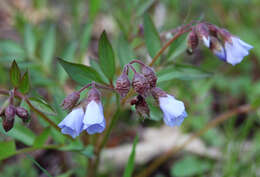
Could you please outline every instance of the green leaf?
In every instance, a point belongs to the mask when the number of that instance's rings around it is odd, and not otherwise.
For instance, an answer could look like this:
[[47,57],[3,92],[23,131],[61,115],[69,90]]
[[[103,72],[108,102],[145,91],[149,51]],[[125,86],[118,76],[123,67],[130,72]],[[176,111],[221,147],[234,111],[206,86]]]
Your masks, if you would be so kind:
[[21,124],[21,122],[16,122],[14,127],[7,133],[6,134],[1,125],[0,130],[1,133],[11,137],[15,139],[20,141],[26,145],[31,146],[33,143],[35,138],[35,134],[28,128]]
[[52,177],[45,168],[42,167],[31,155],[27,154],[26,153],[26,157],[32,161],[41,171],[42,169],[42,171],[46,176],[51,177]]
[[105,31],[104,31],[101,36],[99,40],[98,52],[99,56],[99,60],[100,66],[106,76],[111,80],[113,80],[113,77],[115,73],[115,59],[113,50],[111,45],[108,39]]
[[157,29],[156,29],[154,24],[150,16],[146,13],[144,16],[144,21],[143,19],[144,27],[144,37],[146,46],[149,53],[152,58],[155,56],[160,49],[161,47],[161,43],[159,35]]
[[36,44],[36,40],[35,35],[32,28],[30,24],[27,24],[25,28],[24,35],[24,41],[26,50],[28,54],[28,56],[33,57],[35,53]]
[[35,147],[42,147],[45,143],[49,136],[50,132],[50,128],[49,127],[45,129],[40,135],[35,138],[33,145]]
[[[65,46],[65,50],[63,51],[62,58],[66,59],[68,61],[74,58],[76,51],[77,47],[77,43],[75,42],[71,42],[73,43],[68,44],[66,48]],[[67,74],[66,73],[63,69],[61,65],[58,65],[58,69],[59,81],[63,84],[67,78]]]
[[207,161],[203,161],[194,156],[188,156],[190,157],[186,157],[176,163],[174,163],[172,168],[171,169],[171,176],[176,176],[180,177],[193,176],[203,174],[210,169],[211,164]]
[[101,2],[103,0],[90,0],[89,3],[89,12],[90,20],[93,21],[97,14],[100,8]]
[[56,113],[54,109],[46,102],[42,99],[38,97],[37,98],[35,97],[30,97],[29,99],[31,104],[36,108],[42,112],[43,113],[50,115],[56,115]]
[[124,35],[121,34],[118,41],[117,51],[121,67],[122,67],[127,64],[132,60],[133,60],[135,56],[134,57],[134,53],[131,47],[128,42],[125,38]]
[[65,70],[69,75],[72,79],[81,85],[85,85],[91,82],[91,81],[95,81],[100,83],[104,83],[97,71],[91,67],[80,64],[79,64],[68,62],[62,59],[58,58],[59,63],[62,65]]
[[92,25],[90,24],[85,24],[82,34],[80,34],[80,44],[79,48],[80,46],[79,52],[81,55],[85,54],[88,47],[89,42],[91,37]]
[[44,65],[48,66],[49,68],[52,61],[54,55],[55,47],[55,43],[56,39],[55,39],[56,37],[55,30],[54,26],[50,26],[47,32],[44,36],[43,45],[41,49],[41,56],[43,60]]
[[155,0],[151,0],[143,1],[143,3],[139,2],[139,0],[138,1],[136,4],[137,8],[136,12],[136,16],[140,17],[141,16],[154,4]]
[[2,160],[14,155],[15,155],[16,151],[16,148],[14,140],[10,140],[12,141],[8,141],[0,142],[0,160]]
[[23,93],[25,94],[29,92],[30,88],[29,76],[28,71],[26,71],[23,76],[20,83],[19,90]]
[[9,40],[1,40],[0,43],[0,54],[9,54],[13,55],[24,56],[25,54],[25,52],[23,48],[17,43],[13,41]]
[[97,60],[90,58],[90,66],[98,72],[103,81],[106,81],[104,82],[109,83],[109,81],[107,77],[105,75],[100,67],[99,62],[98,64]]
[[88,146],[84,148],[81,152],[82,154],[89,158],[92,158],[94,155],[94,146],[92,145],[88,145]]
[[127,165],[125,169],[123,177],[132,177],[132,174],[134,170],[135,155],[135,151],[138,140],[138,136],[136,136],[134,140],[133,147],[132,146],[132,151],[128,159]]
[[21,75],[20,70],[15,60],[14,59],[10,69],[10,79],[14,87],[18,87],[19,86],[20,78],[21,80]]
[[176,65],[168,67],[164,69],[157,72],[158,79],[158,83],[168,81],[175,79],[184,80],[193,80],[206,78],[211,76],[213,74],[196,67],[190,65],[186,65],[176,64]]
[[75,140],[71,142],[67,145],[60,148],[58,149],[65,151],[82,151],[84,148],[84,146],[80,140]]

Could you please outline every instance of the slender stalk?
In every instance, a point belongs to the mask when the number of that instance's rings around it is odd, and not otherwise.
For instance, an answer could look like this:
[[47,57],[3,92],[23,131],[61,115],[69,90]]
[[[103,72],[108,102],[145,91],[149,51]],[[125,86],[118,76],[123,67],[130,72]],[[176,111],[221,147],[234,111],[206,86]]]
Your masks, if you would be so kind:
[[[33,106],[30,101],[26,95],[24,95],[16,90],[15,89],[14,96],[17,97],[22,100],[25,100],[29,107],[36,113],[53,127],[57,130],[60,131],[60,128],[47,116],[42,112]],[[9,91],[8,90],[0,89],[0,94],[7,95],[9,94]],[[73,140],[70,136],[66,135],[63,135],[72,140]]]
[[114,115],[108,127],[107,131],[106,131],[100,144],[96,150],[95,155],[96,153],[96,158],[92,160],[90,160],[90,165],[89,163],[88,170],[89,168],[88,173],[89,173],[88,176],[93,177],[91,176],[96,176],[96,174],[97,172],[100,159],[100,153],[106,144],[108,140],[112,130],[116,123],[119,117],[120,108],[119,110],[118,108]]
[[218,116],[210,122],[200,130],[192,135],[185,141],[180,145],[178,146],[174,146],[156,159],[155,161],[146,168],[136,175],[136,177],[146,177],[152,174],[159,166],[170,158],[175,154],[182,150],[185,147],[189,144],[195,139],[202,135],[210,129],[217,126],[218,125],[231,117],[235,115],[252,111],[254,108],[247,104],[238,107],[234,109],[224,113]]
[[129,64],[137,63],[141,65],[141,66],[145,66],[145,65],[142,61],[135,59],[133,60],[132,60]]
[[172,39],[167,42],[160,50],[152,60],[150,64],[148,65],[150,66],[154,65],[154,64],[166,49],[179,37],[183,34],[187,32],[191,31],[191,28],[186,29],[185,27],[184,29],[182,29],[174,35]]

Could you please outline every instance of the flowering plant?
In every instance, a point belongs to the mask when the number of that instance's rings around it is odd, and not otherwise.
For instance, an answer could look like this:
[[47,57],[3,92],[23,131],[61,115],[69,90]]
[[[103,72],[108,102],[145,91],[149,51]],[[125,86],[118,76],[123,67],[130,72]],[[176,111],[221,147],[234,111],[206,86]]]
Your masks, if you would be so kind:
[[[175,83],[170,82],[176,78],[182,81],[198,77],[205,78],[211,76],[211,71],[205,71],[197,66],[172,63],[172,59],[179,55],[173,52],[183,43],[185,49],[178,53],[188,53],[187,62],[200,50],[210,51],[210,61],[219,59],[230,68],[241,63],[253,47],[238,37],[232,34],[226,29],[204,21],[193,21],[166,32],[159,33],[148,14],[144,14],[144,23],[139,26],[134,35],[127,38],[120,36],[119,45],[115,48],[114,35],[109,41],[107,32],[103,31],[98,40],[97,55],[93,54],[94,58],[85,60],[86,47],[90,39],[89,31],[91,31],[91,26],[85,25],[83,35],[79,34],[80,44],[70,43],[63,54],[55,53],[55,42],[59,41],[55,36],[55,26],[50,26],[41,46],[37,52],[37,42],[32,25],[24,26],[24,36],[25,50],[17,47],[13,51],[15,55],[9,72],[11,85],[7,85],[0,89],[0,93],[3,99],[0,111],[3,135],[9,139],[0,145],[0,160],[40,149],[54,149],[60,151],[77,152],[84,155],[87,165],[87,175],[92,176],[97,176],[103,150],[109,142],[114,129],[118,122],[122,120],[128,112],[136,112],[138,116],[138,123],[144,125],[148,122],[159,126],[161,118],[165,125],[173,129],[192,119],[196,112],[189,107],[196,102],[192,98],[188,98],[178,92]],[[148,176],[162,163],[173,154],[177,152],[191,141],[234,114],[249,112],[256,108],[249,105],[244,105],[225,116],[218,117],[192,136],[177,148],[173,148],[160,157],[146,169],[140,172],[139,176]],[[136,135],[131,153],[123,176],[131,176],[133,172],[134,158],[138,139]],[[25,71],[25,61],[30,61],[30,68]],[[134,39],[141,39],[136,46]],[[23,143],[21,147],[13,139]],[[54,60],[54,52],[58,57]],[[60,89],[65,89],[65,95]],[[140,50],[145,46],[147,50]],[[21,62],[18,56],[22,56]],[[23,132],[29,132],[26,136]],[[37,83],[38,78],[42,81]],[[37,122],[42,126],[38,127]],[[225,93],[220,91],[220,95]]]

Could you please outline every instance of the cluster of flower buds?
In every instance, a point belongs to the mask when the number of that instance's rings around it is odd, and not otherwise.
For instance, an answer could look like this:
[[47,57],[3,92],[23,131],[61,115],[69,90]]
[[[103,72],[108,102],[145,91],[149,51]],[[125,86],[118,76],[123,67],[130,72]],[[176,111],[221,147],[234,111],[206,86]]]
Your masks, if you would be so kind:
[[226,30],[227,29],[220,28],[212,24],[206,23],[198,23],[197,25],[193,26],[191,31],[188,35],[188,39],[187,42],[188,50],[187,48],[188,53],[192,53],[197,47],[200,43],[202,43],[214,53],[217,57],[223,61],[224,61],[233,65],[235,65],[239,63],[243,60],[243,58],[249,54],[249,50],[253,48],[254,47],[250,45],[241,40],[239,37],[233,35]]
[[[143,63],[139,60],[134,60],[127,65],[126,65],[122,73],[117,80],[116,85],[116,89],[119,94],[123,97],[125,97],[129,91],[131,85],[135,91],[138,95],[131,100],[131,105],[135,105],[136,110],[139,115],[143,117],[150,117],[150,111],[147,103],[145,99],[150,93],[158,103],[164,115],[163,119],[166,125],[171,126],[179,126],[187,115],[183,102],[177,100],[172,96],[168,94],[156,86],[157,84],[157,78],[155,73],[153,69]],[[134,73],[132,84],[130,84],[130,81],[128,77],[128,70],[130,67]],[[132,65],[133,63],[137,63],[141,65],[141,71],[139,74]]]
[[[90,84],[92,85],[88,85],[79,91],[75,92],[74,92],[65,98],[62,104],[63,108],[72,111],[57,125],[60,127],[63,134],[67,134],[73,137],[74,138],[79,135],[82,131],[86,130],[87,133],[90,134],[100,133],[104,131],[106,122],[104,117],[102,104],[101,101],[100,97],[101,95],[97,88],[95,83]],[[78,105],[78,103],[80,96],[80,92],[89,87],[93,87],[89,90],[88,95],[88,97],[82,101]]]
[[25,108],[21,107],[16,107],[12,104],[9,104],[6,108],[0,111],[0,115],[2,118],[2,125],[5,131],[7,132],[13,128],[15,119],[15,115],[16,115],[20,118],[21,118],[23,122],[28,122],[29,120],[29,114],[27,110]]

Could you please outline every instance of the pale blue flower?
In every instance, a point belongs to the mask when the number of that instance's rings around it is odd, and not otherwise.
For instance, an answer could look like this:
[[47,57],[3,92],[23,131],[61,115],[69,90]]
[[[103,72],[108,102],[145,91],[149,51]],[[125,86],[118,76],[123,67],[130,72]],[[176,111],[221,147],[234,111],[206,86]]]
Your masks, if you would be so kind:
[[64,134],[67,134],[73,137],[74,138],[80,134],[82,132],[83,128],[83,122],[84,112],[82,108],[75,108],[65,117],[63,121],[62,121],[57,125],[61,128],[61,132]]
[[166,125],[173,127],[174,126],[180,126],[183,121],[186,116],[187,118],[187,114],[185,110],[184,103],[178,100],[177,100],[172,96],[167,94],[167,96],[165,97],[159,97],[159,104],[164,116],[163,118]]
[[87,131],[89,133],[87,134],[92,134],[99,133],[103,132],[105,128],[105,124],[106,124],[103,112],[103,108],[101,102],[96,102],[95,100],[91,100],[86,107],[86,110],[83,121],[84,124],[83,129]]
[[230,37],[231,41],[226,41],[225,44],[226,58],[226,62],[231,63],[229,64],[235,65],[239,63],[243,60],[243,58],[249,54],[249,50],[253,48],[254,47],[246,43],[237,37],[233,36]]

